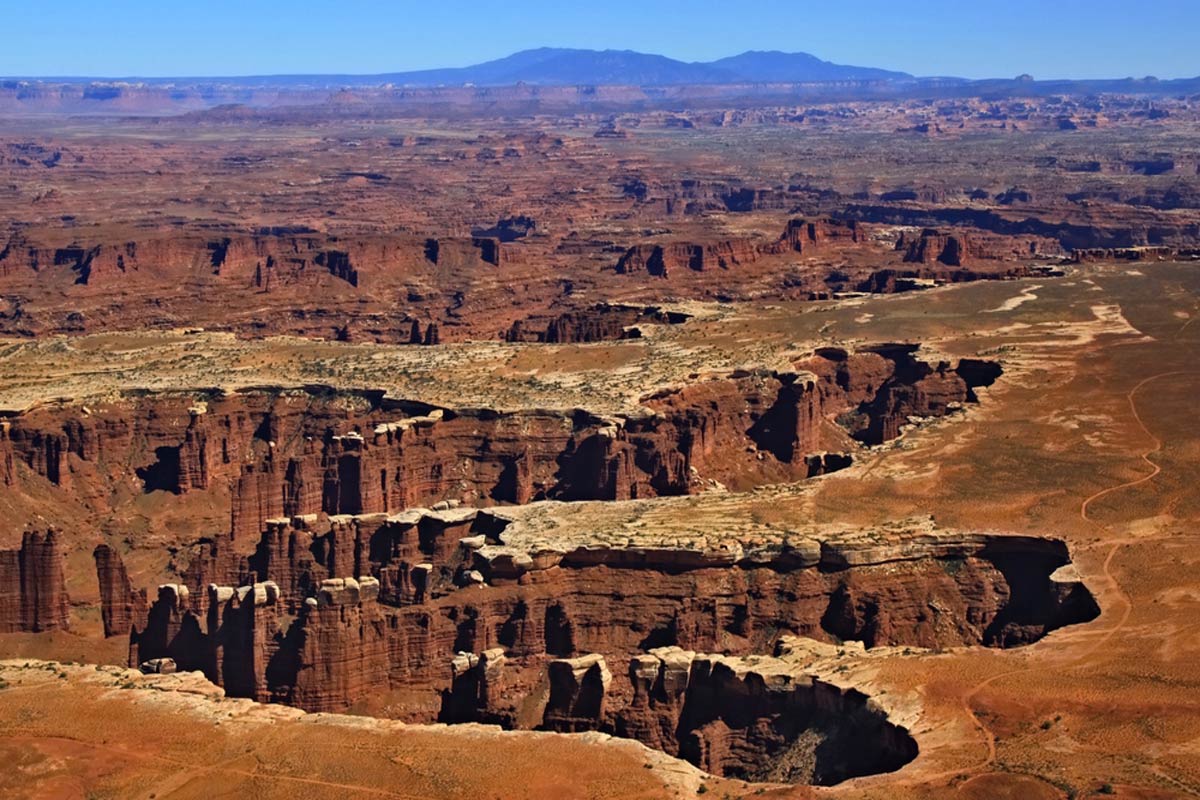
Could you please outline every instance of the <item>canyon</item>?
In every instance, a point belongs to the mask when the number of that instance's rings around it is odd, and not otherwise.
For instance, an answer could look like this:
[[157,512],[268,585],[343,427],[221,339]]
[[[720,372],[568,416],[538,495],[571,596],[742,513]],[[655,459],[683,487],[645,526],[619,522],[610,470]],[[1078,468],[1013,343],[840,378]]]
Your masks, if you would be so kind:
[[[7,491],[61,522],[119,512],[132,491],[167,507],[199,502],[218,511],[199,526],[175,516],[157,535],[171,542],[173,581],[149,584],[124,562],[145,563],[147,546],[75,530],[70,546],[91,549],[102,634],[127,647],[128,665],[149,674],[194,673],[222,688],[225,696],[325,713],[353,711],[420,724],[484,723],[508,731],[604,734],[641,743],[727,780],[828,785],[905,767],[921,753],[907,712],[832,674],[790,660],[795,649],[861,647],[867,652],[1022,648],[1101,613],[1060,538],[948,530],[920,521],[863,529],[809,524],[737,534],[746,523],[691,539],[605,524],[601,507],[619,510],[815,483],[937,421],[952,425],[1007,378],[1001,362],[979,357],[948,358],[915,344],[863,344],[850,349],[826,345],[792,357],[789,370],[735,370],[643,392],[633,407],[493,409],[443,406],[393,398],[386,392],[309,385],[153,392],[35,404],[5,417],[0,443]],[[28,534],[19,558],[41,570],[8,604],[21,610],[19,632],[66,628],[65,554],[54,535]],[[595,337],[605,347],[629,340]]]
[[[512,730],[599,731],[632,739],[691,761],[712,775],[826,784],[900,767],[918,753],[914,740],[860,693],[813,678],[763,677],[761,659],[786,648],[788,636],[889,648],[1018,647],[1099,613],[1091,594],[1074,575],[1061,540],[941,532],[927,525],[888,534],[788,535],[735,544],[603,543],[592,534],[572,547],[570,530],[529,537],[522,516],[564,504],[623,503],[817,477],[851,466],[854,451],[894,440],[918,421],[959,413],[1004,374],[999,363],[982,359],[924,362],[918,345],[884,344],[857,348],[820,347],[785,372],[741,371],[642,396],[642,413],[604,415],[576,409],[505,412],[446,408],[324,386],[136,396],[104,405],[41,405],[7,418],[3,430],[10,488],[31,494],[49,484],[65,503],[99,509],[132,480],[147,494],[211,495],[229,500],[229,530],[200,538],[175,583],[136,587],[118,551],[103,542],[93,550],[104,636],[128,638],[130,666],[149,672],[198,671],[231,696],[331,713],[378,703],[392,694],[419,699],[389,706],[389,714],[411,722],[484,722]],[[49,550],[50,577],[22,582],[17,604],[36,613],[20,630],[38,630],[38,604],[49,587],[61,587],[61,552]],[[26,560],[55,542],[30,535],[20,554]],[[865,738],[871,747],[850,758],[843,743]]]
[[[1061,540],[941,532],[927,525],[901,531],[782,539],[710,550],[631,544],[608,547],[588,540],[569,550],[570,531],[531,535],[522,530],[522,508],[538,513],[537,504],[490,512],[462,508],[328,518],[326,530],[314,515],[270,522],[251,557],[239,557],[228,539],[214,540],[184,572],[185,584],[163,584],[147,610],[145,590],[133,591],[119,558],[103,548],[95,553],[107,635],[129,637],[131,666],[196,670],[238,697],[286,703],[310,711],[341,711],[399,690],[427,697],[399,712],[406,721],[483,722],[513,729],[608,732],[686,758],[713,775],[833,784],[848,777],[897,768],[916,756],[916,743],[863,695],[749,655],[787,651],[791,637],[937,649],[967,645],[1006,647],[1028,644],[1056,628],[1090,620],[1099,609],[1072,569]],[[846,751],[839,743],[856,739],[869,744]],[[694,649],[719,650],[727,656],[699,656]]]
[[828,797],[1163,797],[1195,791],[1194,624],[1194,390],[1200,155],[1195,98],[1131,82],[1095,95],[1037,82],[927,84],[897,92],[880,84],[642,87],[120,86],[18,81],[0,85],[0,281],[0,751],[15,765],[0,787],[16,796],[177,796],[294,791],[333,796]]
[[[633,323],[671,324],[672,313],[662,310],[630,315],[621,304],[578,305],[572,298],[589,286],[613,298],[646,296],[645,278],[665,279],[679,299],[746,299],[769,288],[784,297],[824,300],[840,292],[892,293],[952,282],[1029,276],[1030,265],[1010,262],[1063,252],[1052,238],[1027,237],[1016,242],[980,233],[968,235],[928,229],[910,233],[873,235],[860,224],[792,218],[778,237],[753,236],[727,240],[634,245],[598,273],[577,274],[569,265],[584,257],[606,259],[611,244],[592,243],[503,241],[502,237],[428,238],[403,233],[335,235],[308,229],[265,228],[253,235],[235,234],[213,237],[163,236],[119,242],[82,239],[69,230],[46,231],[41,241],[18,229],[0,249],[0,285],[10,309],[0,313],[0,333],[27,336],[83,333],[165,325],[200,326],[256,337],[281,334],[398,344],[435,344],[443,340],[498,338],[563,343],[622,337]],[[796,258],[816,252],[831,258],[894,262],[894,266],[813,270],[779,285],[780,273]],[[517,308],[505,309],[507,286],[480,279],[489,269],[505,281],[526,281],[525,292]],[[507,331],[488,326],[511,320]],[[736,273],[736,283],[722,273]]]
[[110,507],[118,485],[139,481],[144,492],[229,494],[230,536],[238,538],[260,534],[268,519],[316,513],[335,515],[399,511],[415,506],[451,501],[477,507],[542,499],[619,500],[685,494],[718,484],[744,488],[772,480],[799,480],[851,464],[852,455],[833,451],[835,446],[876,445],[896,437],[912,418],[942,417],[976,400],[975,389],[993,384],[1003,370],[997,363],[978,359],[925,363],[916,345],[886,344],[849,351],[828,346],[795,363],[793,372],[749,371],[657,391],[643,398],[640,413],[603,414],[582,409],[505,411],[441,407],[389,397],[382,391],[345,392],[319,386],[134,396],[118,403],[36,407],[8,417],[0,428],[0,451],[8,465],[4,480],[18,492],[50,483],[66,503],[82,503],[95,512]]

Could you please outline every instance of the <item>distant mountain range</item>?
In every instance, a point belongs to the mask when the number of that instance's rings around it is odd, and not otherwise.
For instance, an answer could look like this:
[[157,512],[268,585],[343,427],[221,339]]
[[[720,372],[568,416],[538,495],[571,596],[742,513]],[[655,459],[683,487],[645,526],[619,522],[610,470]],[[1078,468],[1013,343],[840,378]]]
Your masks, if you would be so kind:
[[0,79],[0,113],[73,113],[162,114],[200,111],[218,106],[248,110],[284,106],[336,108],[343,115],[349,103],[427,113],[487,106],[519,113],[580,108],[608,112],[638,108],[710,108],[739,105],[838,102],[851,100],[1046,97],[1058,95],[1129,94],[1152,97],[1200,95],[1200,77],[1162,80],[1151,77],[1098,80],[1036,80],[1029,75],[979,80],[950,77],[917,77],[903,72],[828,62],[807,53],[752,51],[708,62],[688,62],[636,51],[538,48],[472,66],[368,75],[306,74],[217,77],[19,77]]
[[540,48],[522,51],[506,57],[466,67],[364,75],[336,74],[309,74],[220,77],[182,76],[169,78],[111,77],[106,79],[73,77],[42,78],[76,83],[118,80],[155,85],[205,82],[234,86],[267,86],[350,87],[389,84],[417,87],[461,86],[467,84],[479,86],[541,85],[545,86],[604,85],[652,86],[757,83],[798,83],[852,81],[900,81],[913,79],[906,73],[867,67],[833,64],[806,53],[786,53],[775,51],[752,51],[710,62],[690,62],[628,50],[603,50]]
[[475,84],[480,85],[509,85],[520,83],[543,85],[630,85],[643,86],[781,82],[798,83],[855,80],[906,80],[914,77],[906,73],[874,68],[834,64],[806,53],[787,53],[776,51],[752,51],[710,62],[685,62],[662,56],[627,50],[597,50],[540,48],[519,52],[507,57],[467,67],[386,74],[374,77],[390,83],[419,86]]

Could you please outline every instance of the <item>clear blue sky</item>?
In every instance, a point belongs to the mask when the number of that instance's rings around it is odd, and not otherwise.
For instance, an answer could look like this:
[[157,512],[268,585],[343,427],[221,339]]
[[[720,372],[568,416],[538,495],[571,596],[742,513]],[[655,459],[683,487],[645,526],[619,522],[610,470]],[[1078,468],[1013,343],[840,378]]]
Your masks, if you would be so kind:
[[2,0],[0,14],[6,32],[0,52],[0,75],[162,76],[297,73],[373,73],[472,64],[536,46],[636,49],[688,60],[707,60],[751,49],[805,51],[836,62],[904,70],[921,75],[1007,78],[1026,71],[1038,77],[1200,76],[1200,0],[818,0],[473,0],[377,0]]

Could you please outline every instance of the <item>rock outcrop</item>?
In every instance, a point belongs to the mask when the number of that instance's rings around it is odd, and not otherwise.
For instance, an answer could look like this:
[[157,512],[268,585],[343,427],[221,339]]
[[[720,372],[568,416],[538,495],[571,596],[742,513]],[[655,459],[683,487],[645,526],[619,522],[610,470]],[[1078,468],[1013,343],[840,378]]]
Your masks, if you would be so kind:
[[12,424],[7,421],[0,421],[0,486],[11,486],[15,484],[17,479],[14,454],[9,432]]
[[208,590],[208,611],[207,634],[213,650],[211,668],[215,674],[215,680],[234,696],[251,698],[261,702],[273,699],[269,687],[268,670],[281,644],[281,600],[279,588],[274,582],[269,581],[246,586],[236,587],[209,585]]
[[604,303],[582,310],[566,312],[548,320],[537,318],[519,320],[512,325],[504,337],[510,342],[536,342],[554,344],[582,343],[637,338],[643,334],[637,325],[654,324],[680,324],[688,318],[687,314],[665,311],[655,307],[640,307],[608,304]]
[[135,590],[120,555],[105,543],[96,547],[93,553],[99,585],[103,628],[105,637],[128,636],[134,628],[143,628],[149,609],[146,589]]
[[[499,513],[451,510],[334,519],[323,534],[305,519],[270,526],[254,559],[248,590],[236,589],[238,603],[265,580],[281,587],[271,595],[272,614],[299,614],[286,633],[272,633],[275,616],[231,627],[222,606],[232,589],[203,603],[185,586],[162,586],[145,630],[134,630],[131,663],[170,656],[184,669],[200,669],[217,680],[233,671],[228,654],[219,668],[219,646],[268,669],[241,668],[243,688],[313,710],[338,710],[397,687],[432,687],[443,693],[445,719],[489,719],[506,725],[523,714],[505,699],[536,691],[523,669],[552,659],[544,724],[557,729],[581,729],[580,704],[596,705],[595,682],[583,676],[597,664],[577,660],[590,653],[620,665],[651,648],[666,646],[741,654],[770,652],[780,635],[936,648],[966,645],[1012,646],[1031,642],[1057,627],[1090,619],[1099,612],[1089,593],[1069,570],[1063,543],[1018,536],[955,535],[930,532],[848,535],[828,540],[786,537],[775,543],[698,549],[663,543],[606,545],[567,537],[531,538]],[[505,655],[503,696],[496,694],[501,663],[494,652],[482,672],[459,656],[498,649]],[[230,651],[231,631],[253,629],[235,641],[255,642]],[[338,572],[359,571],[359,579],[330,577]]]
[[512,698],[505,695],[504,668],[506,658],[504,648],[493,648],[478,654],[463,652],[457,654],[451,661],[451,687],[443,693],[439,721],[449,723],[477,721],[487,724],[497,724],[509,728],[514,727],[516,716],[507,705]]
[[15,550],[0,550],[0,633],[65,630],[69,629],[69,608],[63,568],[64,555],[60,543],[60,536],[54,529],[43,532],[25,531],[20,548]]
[[1112,248],[1085,248],[1073,250],[1071,254],[1072,261],[1076,263],[1085,263],[1111,261],[1154,261],[1176,259],[1193,259],[1200,258],[1200,247],[1147,246]]
[[223,686],[229,695],[264,701],[275,699],[269,689],[268,673],[282,644],[280,590],[275,582],[267,581],[238,587],[210,585],[204,589],[205,600],[201,605],[193,599],[194,593],[179,583],[159,586],[157,598],[140,626],[136,624],[130,634],[130,666],[168,658],[182,671],[201,671],[211,680]]
[[[4,444],[23,466],[16,482],[44,480],[100,509],[120,484],[136,476],[146,492],[207,493],[228,499],[233,536],[257,536],[268,520],[312,513],[339,514],[388,513],[450,499],[481,507],[550,498],[571,500],[640,498],[691,493],[718,483],[735,488],[826,473],[839,462],[810,463],[811,457],[831,451],[823,420],[838,420],[862,441],[871,445],[895,437],[910,418],[942,416],[973,400],[977,370],[961,375],[950,362],[928,364],[918,359],[916,345],[884,345],[853,353],[829,347],[797,363],[794,372],[742,372],[660,392],[643,399],[651,413],[605,417],[581,410],[496,412],[485,409],[449,409],[384,398],[379,392],[335,392],[319,387],[292,391],[250,390],[226,394],[148,396],[90,409],[45,407],[12,417]],[[207,579],[223,585],[238,579],[238,574],[219,574]],[[101,466],[131,465],[123,471]]]
[[545,728],[559,732],[576,732],[595,729],[608,713],[605,706],[606,695],[613,678],[602,654],[589,654],[575,658],[556,659],[549,662],[547,669],[550,692],[542,723]]
[[843,222],[827,219],[810,220],[800,219],[793,219],[788,222],[780,239],[768,248],[771,253],[808,253],[829,244],[842,245],[850,245],[860,243],[862,239],[858,225],[853,221]]
[[674,273],[687,270],[698,273],[715,270],[726,270],[750,265],[767,256],[792,255],[811,252],[828,245],[851,246],[862,242],[857,225],[853,222],[844,223],[826,219],[811,220],[791,219],[778,239],[771,242],[762,242],[747,238],[724,239],[712,242],[670,242],[658,244],[641,244],[628,248],[618,261],[615,268],[618,274],[644,274],[665,278]]
[[190,610],[190,591],[184,584],[161,584],[157,589],[156,598],[149,608],[143,626],[135,625],[130,632],[129,666],[134,667],[152,659],[171,658],[182,671],[202,671],[214,681],[216,677],[213,648],[202,631],[202,616]]
[[744,780],[829,785],[856,776],[894,771],[917,756],[917,743],[862,692],[799,673],[772,659],[741,659],[702,655],[674,648],[659,648],[630,661],[633,700],[615,716],[617,733],[686,759],[710,773]]
[[445,267],[481,262],[499,266],[502,243],[496,237],[428,238],[385,234],[345,238],[304,230],[269,229],[252,235],[231,235],[205,238],[189,235],[120,242],[87,242],[56,246],[30,240],[23,234],[15,234],[0,251],[0,276],[11,276],[55,269],[70,273],[77,285],[100,285],[135,278],[158,280],[206,274],[267,293],[291,286],[313,286],[326,284],[325,276],[358,288],[365,269],[373,273],[388,265],[419,265],[421,261]]
[[648,244],[636,245],[628,249],[616,264],[616,273],[621,274],[636,274],[641,273],[665,278],[677,271],[687,270],[702,272],[717,269],[725,270],[755,262],[761,257],[761,250],[752,239],[729,239],[711,243],[699,243],[679,242],[663,244]]
[[[72,230],[46,239],[22,230],[0,241],[0,285],[17,297],[35,299],[36,312],[0,315],[0,326],[10,333],[61,333],[77,333],[116,328],[173,326],[183,324],[232,329],[253,336],[289,332],[342,340],[359,339],[407,343],[410,321],[439,308],[419,292],[411,295],[401,314],[394,313],[396,293],[408,298],[411,286],[434,287],[434,296],[450,298],[472,284],[472,273],[501,266],[505,246],[495,237],[431,237],[389,232],[337,236],[298,226],[212,234],[200,229],[123,241],[74,239]],[[538,306],[548,302],[554,293],[544,288]],[[424,335],[421,343],[433,343],[438,336]]]
[[378,601],[379,583],[374,577],[329,579],[322,582],[315,596],[308,598],[294,626],[297,643],[294,683],[289,687],[273,687],[276,692],[284,691],[286,700],[302,708],[313,710],[337,710],[346,708],[359,700],[386,690],[391,672],[386,622]]
[[931,264],[938,263],[949,266],[961,267],[972,258],[968,239],[964,234],[947,233],[932,229],[924,229],[917,235],[902,234],[897,242],[896,249],[904,252],[904,262]]

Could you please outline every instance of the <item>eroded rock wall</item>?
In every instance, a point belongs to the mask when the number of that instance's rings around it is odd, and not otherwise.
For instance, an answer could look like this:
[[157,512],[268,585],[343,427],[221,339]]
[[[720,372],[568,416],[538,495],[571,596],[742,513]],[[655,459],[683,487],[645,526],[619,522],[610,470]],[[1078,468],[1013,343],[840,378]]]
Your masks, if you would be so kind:
[[135,627],[144,627],[149,608],[146,589],[135,590],[127,572],[120,554],[104,543],[96,547],[93,553],[99,585],[103,628],[105,637],[128,636]]
[[63,568],[63,553],[58,532],[50,530],[45,532],[25,531],[19,550],[0,550],[0,632],[42,632],[69,629],[69,608]]
[[[915,345],[887,345],[852,353],[827,347],[799,363],[795,372],[748,372],[699,382],[644,398],[650,414],[603,417],[586,412],[454,410],[386,399],[373,392],[336,392],[318,387],[300,390],[251,390],[230,394],[149,396],[95,408],[45,407],[12,417],[0,446],[0,477],[10,473],[15,486],[41,479],[99,511],[115,502],[117,488],[136,478],[146,492],[207,493],[228,503],[234,537],[256,537],[268,520],[312,513],[339,514],[388,513],[450,499],[477,506],[528,502],[543,498],[615,500],[690,493],[719,483],[736,488],[821,474],[840,462],[826,458],[825,419],[838,420],[864,443],[875,444],[895,437],[911,417],[940,416],[973,399],[980,371],[962,372],[948,362],[930,364],[917,359]],[[2,469],[8,452],[17,468]]]
[[11,422],[6,421],[0,421],[0,486],[13,486],[16,482],[16,470],[13,446],[10,437]]
[[536,342],[554,344],[583,343],[638,338],[643,334],[638,324],[680,324],[688,319],[687,314],[664,311],[655,307],[641,307],[609,304],[605,303],[590,308],[567,312],[548,318],[536,317],[515,322],[506,333],[505,339],[510,342]]
[[31,240],[22,233],[15,234],[0,251],[0,277],[9,279],[14,286],[62,271],[76,285],[102,285],[133,280],[156,285],[186,279],[207,280],[215,286],[223,284],[266,292],[293,286],[318,286],[332,279],[356,288],[366,274],[375,278],[389,271],[418,269],[428,265],[500,264],[502,244],[496,238],[423,238],[414,236],[378,234],[359,237],[340,237],[309,231],[270,229],[258,233],[205,237],[193,235],[120,242],[78,242],[61,247]]
[[[295,526],[274,525],[265,532],[249,581],[280,584],[279,612],[298,615],[285,636],[277,636],[267,694],[313,710],[337,710],[372,697],[388,687],[421,686],[454,693],[454,675],[448,667],[459,654],[500,649],[512,659],[568,659],[599,652],[619,674],[636,655],[661,646],[740,654],[771,652],[780,635],[791,634],[829,641],[858,640],[869,646],[902,645],[936,648],[970,645],[1009,646],[1033,641],[1055,628],[1094,617],[1099,609],[1077,578],[1061,570],[1069,562],[1062,542],[1025,537],[947,536],[901,542],[869,538],[845,545],[803,539],[760,550],[715,552],[587,546],[555,551],[539,547],[526,554],[504,544],[505,520],[487,512],[455,511],[412,514],[336,519],[319,535],[302,520]],[[135,631],[136,659],[166,655],[214,676],[212,605],[206,607],[185,587],[166,587],[152,610],[145,631]],[[575,701],[552,694],[564,729],[576,726]],[[338,578],[336,570],[358,572],[358,579]]]
[[887,715],[861,692],[791,671],[769,661],[753,664],[720,656],[702,655],[674,648],[663,648],[635,658],[629,667],[634,694],[630,703],[615,714],[617,733],[686,759],[710,773],[745,780],[828,785],[853,777],[892,771],[915,758],[918,747],[907,731],[888,720]]
[[862,242],[855,222],[844,223],[826,219],[809,220],[791,219],[777,240],[762,242],[749,238],[734,238],[708,242],[675,241],[655,244],[638,244],[627,249],[614,267],[618,274],[643,274],[663,278],[686,271],[701,273],[716,270],[728,270],[753,264],[766,256],[808,253],[827,245],[850,246]]

